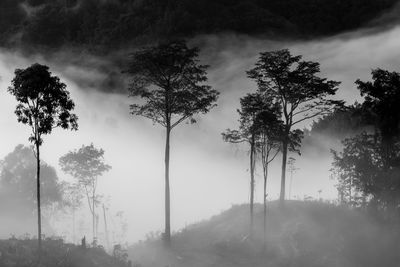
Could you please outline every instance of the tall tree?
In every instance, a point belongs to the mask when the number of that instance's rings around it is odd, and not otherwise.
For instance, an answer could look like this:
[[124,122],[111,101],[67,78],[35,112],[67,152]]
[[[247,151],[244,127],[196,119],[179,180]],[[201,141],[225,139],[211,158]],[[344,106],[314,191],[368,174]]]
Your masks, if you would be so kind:
[[66,89],[66,85],[60,81],[58,77],[52,75],[47,66],[35,64],[25,69],[19,69],[15,70],[15,75],[8,90],[16,99],[19,103],[16,108],[15,113],[17,115],[18,121],[31,127],[32,132],[28,140],[33,143],[35,147],[35,154],[37,162],[37,198],[38,220],[38,231],[39,259],[41,259],[41,214],[40,191],[40,147],[43,142],[42,136],[51,133],[54,128],[59,127],[65,129],[77,130],[78,126],[77,121],[77,115],[70,113],[74,108],[74,103],[70,98],[69,92]]
[[[250,233],[252,236],[253,230],[254,197],[255,181],[255,170],[258,147],[260,144],[260,139],[262,136],[266,138],[266,133],[270,134],[271,129],[266,129],[273,124],[278,124],[279,118],[279,106],[275,105],[265,98],[258,92],[249,94],[239,100],[241,107],[238,111],[240,117],[239,120],[239,128],[236,130],[227,129],[222,135],[224,141],[232,143],[245,143],[249,144],[250,174]],[[265,156],[264,152],[263,149],[261,154]]]
[[261,53],[255,67],[247,72],[249,78],[253,79],[257,83],[259,90],[279,103],[282,109],[284,126],[282,144],[282,171],[281,182],[280,203],[283,204],[285,197],[286,173],[287,154],[289,145],[291,141],[290,134],[293,127],[305,121],[322,115],[331,110],[334,106],[343,103],[339,101],[328,100],[328,97],[334,95],[338,88],[339,82],[329,80],[316,76],[320,71],[319,63],[310,61],[303,61],[301,56],[292,56],[288,49],[278,51],[266,52]]
[[270,99],[264,97],[264,104],[260,111],[257,115],[255,123],[260,135],[258,139],[257,147],[260,151],[261,157],[261,162],[263,173],[263,219],[264,241],[264,248],[266,248],[266,243],[267,209],[267,185],[268,179],[269,165],[276,157],[280,150],[281,135],[283,128],[281,117],[281,111],[280,106],[276,103],[272,103]]
[[184,121],[189,120],[193,123],[195,122],[194,115],[200,113],[205,114],[214,106],[219,94],[218,92],[209,86],[204,84],[207,81],[206,70],[208,66],[199,64],[198,56],[199,48],[188,48],[185,42],[181,41],[174,41],[168,43],[146,48],[131,54],[129,67],[127,70],[131,78],[130,91],[130,96],[135,97],[139,97],[144,100],[144,103],[132,104],[130,108],[133,115],[138,115],[150,119],[155,123],[157,123],[166,128],[165,165],[165,234],[164,238],[167,245],[171,243],[170,216],[170,196],[169,173],[170,151],[170,138],[171,130]]
[[59,163],[63,171],[69,174],[78,180],[78,183],[84,188],[92,218],[92,228],[93,244],[95,247],[97,241],[96,232],[96,206],[99,197],[97,193],[98,178],[111,169],[111,167],[104,162],[104,150],[96,148],[93,144],[87,146],[83,145],[80,149],[69,152],[59,159]]

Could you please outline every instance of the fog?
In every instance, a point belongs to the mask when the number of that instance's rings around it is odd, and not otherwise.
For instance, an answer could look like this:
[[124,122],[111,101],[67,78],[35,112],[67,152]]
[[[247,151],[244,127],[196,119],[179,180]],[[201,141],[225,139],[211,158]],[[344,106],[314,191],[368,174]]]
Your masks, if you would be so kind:
[[[289,48],[293,54],[302,54],[304,59],[321,62],[321,76],[342,82],[336,97],[351,103],[361,98],[354,84],[355,79],[370,80],[370,70],[377,67],[400,72],[400,27],[394,27],[381,32],[349,33],[329,38],[304,42],[282,41],[272,41],[236,35],[199,36],[190,41],[190,45],[200,45],[202,63],[209,64],[209,83],[221,93],[217,106],[206,115],[198,117],[198,124],[191,125],[183,124],[173,130],[171,144],[171,213],[173,230],[178,230],[187,225],[207,218],[239,203],[247,203],[249,196],[249,179],[247,153],[246,147],[224,143],[220,135],[225,129],[237,127],[239,100],[244,94],[255,90],[255,84],[246,78],[245,71],[254,65],[259,52],[285,48]],[[42,159],[57,169],[58,177],[71,182],[71,177],[63,173],[58,165],[58,159],[69,151],[91,142],[105,150],[105,161],[112,166],[111,171],[100,177],[98,192],[108,197],[108,215],[116,221],[115,214],[123,210],[128,227],[124,242],[134,242],[144,238],[147,233],[162,230],[164,219],[164,129],[150,121],[129,114],[129,105],[132,101],[124,92],[123,83],[108,83],[103,71],[93,67],[98,63],[106,66],[108,61],[84,55],[84,67],[72,63],[73,53],[64,52],[50,57],[38,55],[26,57],[19,53],[2,50],[0,54],[0,107],[1,111],[0,124],[2,131],[0,158],[4,158],[18,144],[28,145],[29,128],[18,123],[14,114],[16,102],[7,91],[15,68],[24,68],[35,62],[45,64],[66,83],[76,106],[75,111],[79,118],[79,130],[75,132],[56,130],[49,136],[45,136],[42,148]],[[334,183],[329,177],[331,158],[328,145],[325,153],[317,154],[308,147],[301,156],[296,156],[298,170],[293,176],[292,197],[302,199],[306,196],[319,197],[318,190],[322,190],[320,197],[330,201],[338,197]],[[268,199],[273,200],[278,198],[280,179],[279,165],[280,157],[273,164],[268,186]],[[50,234],[69,235],[68,230],[62,229],[67,223],[65,218],[53,224],[54,232],[46,231]],[[262,173],[258,168],[256,179],[256,202],[262,202]],[[76,221],[90,222],[87,203],[83,201],[83,207]],[[119,70],[111,65],[113,75],[119,74]],[[337,141],[326,140],[328,144],[337,146]],[[311,122],[300,126],[308,127]],[[85,234],[90,235],[90,230]]]

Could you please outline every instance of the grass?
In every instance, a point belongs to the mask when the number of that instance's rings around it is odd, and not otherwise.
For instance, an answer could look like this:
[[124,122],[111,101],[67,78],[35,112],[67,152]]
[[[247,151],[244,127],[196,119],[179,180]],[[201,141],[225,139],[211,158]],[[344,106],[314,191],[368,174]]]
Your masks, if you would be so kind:
[[64,243],[62,239],[47,239],[42,242],[42,259],[39,265],[38,260],[37,239],[29,239],[23,240],[12,238],[7,240],[0,240],[0,266],[3,267],[83,267],[126,267],[131,266],[129,262],[125,260],[122,254],[115,253],[115,256],[111,256],[105,252],[103,248],[99,247],[95,248],[86,248],[79,246]]
[[171,266],[178,267],[209,267],[213,266],[224,267],[266,266],[317,267],[352,267],[399,266],[400,258],[400,231],[396,224],[388,223],[357,210],[319,202],[288,201],[284,209],[280,209],[278,203],[274,202],[268,204],[266,245],[264,247],[263,220],[263,211],[262,205],[255,205],[255,221],[253,238],[249,237],[249,205],[238,205],[207,220],[190,226],[173,235],[171,249],[165,249],[160,238],[153,238],[137,243],[129,249],[130,258],[138,265],[145,267]]

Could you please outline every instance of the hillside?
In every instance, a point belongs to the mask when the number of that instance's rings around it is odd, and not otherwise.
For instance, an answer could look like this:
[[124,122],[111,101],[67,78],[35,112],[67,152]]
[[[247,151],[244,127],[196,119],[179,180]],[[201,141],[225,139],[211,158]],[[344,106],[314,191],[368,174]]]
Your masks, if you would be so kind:
[[[392,11],[399,0],[301,0],[272,0],[266,1],[254,0],[136,0],[3,0],[0,3],[0,44],[7,47],[44,48],[59,48],[63,46],[84,47],[94,51],[114,49],[136,43],[141,43],[173,37],[190,37],[200,34],[210,34],[226,32],[253,35],[260,35],[275,38],[311,38],[321,36],[327,36],[368,26],[371,22]],[[391,24],[393,19],[381,20],[386,24]]]
[[12,238],[8,240],[0,240],[0,267],[34,267],[38,266],[43,267],[126,267],[131,266],[124,255],[122,250],[114,250],[114,256],[111,256],[105,252],[102,248],[84,248],[80,246],[76,246],[71,244],[65,244],[62,240],[54,239],[46,239],[43,243],[43,251],[41,264],[37,265],[37,240],[29,239],[20,240],[18,239]]
[[285,210],[281,211],[276,203],[270,204],[268,214],[267,225],[267,243],[266,250],[263,249],[262,212],[262,205],[256,206],[256,233],[252,242],[247,235],[248,223],[248,205],[234,206],[230,209],[208,220],[188,227],[173,236],[173,246],[170,252],[165,251],[161,242],[155,237],[135,245],[129,250],[131,259],[142,267],[186,266],[195,267],[208,267],[214,266],[223,267],[268,266],[319,267],[392,266],[397,266],[400,259],[398,252],[400,239],[398,228],[394,229],[388,225],[368,217],[360,212],[346,208],[318,202],[289,202]]

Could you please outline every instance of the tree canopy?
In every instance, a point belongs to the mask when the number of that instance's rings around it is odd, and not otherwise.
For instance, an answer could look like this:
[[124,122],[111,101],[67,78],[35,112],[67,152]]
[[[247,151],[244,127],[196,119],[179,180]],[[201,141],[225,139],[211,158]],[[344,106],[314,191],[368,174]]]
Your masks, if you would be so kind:
[[15,70],[15,76],[12,81],[12,85],[7,89],[15,97],[18,102],[15,112],[17,116],[18,122],[29,125],[32,129],[32,133],[29,139],[33,143],[41,145],[43,141],[41,135],[50,134],[54,128],[59,127],[66,129],[78,130],[77,116],[71,112],[74,108],[74,103],[70,98],[69,92],[66,89],[66,85],[56,76],[52,76],[47,66],[38,64],[34,64],[26,69],[19,69]]
[[279,104],[282,113],[283,121],[282,144],[282,171],[280,200],[282,204],[285,198],[286,163],[288,148],[292,145],[299,145],[303,132],[299,129],[292,130],[293,127],[307,120],[321,116],[331,111],[332,108],[343,105],[343,101],[336,101],[328,98],[335,94],[338,88],[339,82],[329,80],[319,77],[320,67],[319,62],[303,61],[301,56],[293,56],[288,49],[278,50],[279,51],[261,52],[254,68],[247,72],[249,78],[253,79],[257,84],[258,90],[273,101]]
[[[359,205],[366,204],[369,199],[369,203],[385,209],[391,209],[398,206],[400,202],[399,194],[400,190],[400,183],[398,178],[398,174],[400,170],[400,146],[399,131],[400,119],[398,110],[400,105],[400,74],[380,69],[376,69],[372,71],[372,81],[364,82],[360,80],[355,81],[361,94],[364,98],[361,109],[363,116],[373,126],[373,130],[366,131],[353,137],[343,140],[343,151],[339,152],[333,151],[334,160],[333,165],[333,170],[337,177],[339,182],[338,186],[341,191],[345,190],[347,201],[354,205]],[[356,201],[355,196],[363,196],[362,202]]]
[[83,185],[90,185],[93,178],[96,178],[100,176],[111,169],[111,166],[105,163],[104,162],[104,150],[96,148],[93,144],[86,146],[84,145],[80,148],[76,150],[68,152],[58,160],[63,171],[69,174],[75,178]]
[[191,37],[200,34],[208,34],[228,32],[290,37],[309,37],[334,34],[359,28],[364,26],[374,19],[379,17],[396,4],[398,0],[326,0],[322,2],[318,0],[272,0],[268,1],[250,0],[236,0],[232,1],[220,0],[176,0],[164,1],[158,0],[136,1],[120,1],[108,0],[104,1],[90,0],[2,0],[0,4],[0,35],[2,44],[11,46],[20,45],[30,48],[35,47],[57,48],[67,45],[85,47],[106,51],[111,47],[121,47],[146,40],[155,41],[162,39],[174,37]]
[[169,124],[172,129],[180,123],[187,119],[195,122],[193,115],[200,113],[206,113],[213,107],[219,93],[208,85],[203,84],[207,81],[206,70],[208,66],[199,64],[198,56],[199,48],[188,48],[185,42],[181,41],[174,41],[145,49],[132,54],[127,72],[130,76],[131,82],[129,89],[132,97],[140,97],[146,101],[142,104],[132,104],[131,107],[132,114],[142,116],[148,118],[165,127]]

